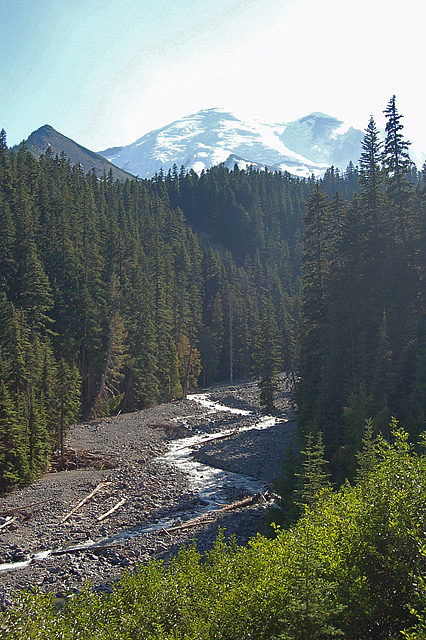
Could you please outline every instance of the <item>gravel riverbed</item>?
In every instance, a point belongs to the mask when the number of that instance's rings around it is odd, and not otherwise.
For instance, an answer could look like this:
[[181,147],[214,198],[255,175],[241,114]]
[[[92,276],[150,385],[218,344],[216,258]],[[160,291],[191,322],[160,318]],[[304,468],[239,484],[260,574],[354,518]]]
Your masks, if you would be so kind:
[[[199,463],[249,476],[270,486],[280,472],[283,457],[290,441],[296,437],[293,417],[286,390],[277,397],[277,424],[269,429],[244,431],[261,420],[257,387],[252,381],[237,384],[216,386],[207,391],[208,399],[249,413],[239,414],[207,408],[191,397],[145,410],[77,425],[70,429],[66,445],[71,464],[69,470],[49,473],[30,485],[0,499],[0,526],[9,521],[0,531],[0,565],[22,563],[21,567],[0,572],[0,605],[7,606],[17,589],[38,588],[62,598],[79,591],[87,580],[98,590],[108,591],[124,571],[153,558],[168,558],[182,546],[195,538],[200,551],[209,550],[221,526],[228,535],[235,534],[241,545],[262,529],[265,501],[262,497],[247,507],[218,514],[213,521],[202,521],[188,528],[175,529],[180,524],[200,515],[204,503],[189,476],[163,458],[171,441],[198,433],[211,434],[228,430],[235,431],[230,437],[192,447],[190,454]],[[84,468],[72,468],[72,450],[86,452]],[[248,497],[242,491],[231,487],[227,499],[229,503]],[[96,488],[98,492],[64,521],[65,517]],[[160,523],[168,521],[175,527],[170,531]],[[118,508],[102,520],[103,515],[119,504]],[[122,531],[128,532],[126,537],[114,537]],[[77,549],[96,541],[97,546]]]

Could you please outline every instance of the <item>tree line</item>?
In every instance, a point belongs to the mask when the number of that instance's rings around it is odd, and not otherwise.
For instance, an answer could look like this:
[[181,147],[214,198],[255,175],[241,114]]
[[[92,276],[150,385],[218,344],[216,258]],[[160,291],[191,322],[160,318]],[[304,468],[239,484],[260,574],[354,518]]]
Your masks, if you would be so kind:
[[199,175],[181,166],[147,180],[114,181],[110,173],[101,179],[71,164],[63,154],[55,157],[48,151],[36,161],[23,144],[15,151],[7,148],[5,131],[0,138],[0,492],[32,479],[46,468],[52,448],[61,447],[67,426],[77,419],[95,418],[118,410],[131,411],[185,395],[192,386],[257,375],[263,408],[272,410],[277,372],[285,371],[294,382],[301,449],[308,434],[321,435],[336,483],[352,475],[368,417],[373,419],[374,430],[388,436],[391,416],[396,416],[415,438],[423,429],[426,415],[425,346],[426,217],[425,212],[426,169],[419,173],[409,158],[409,148],[394,96],[386,107],[386,138],[382,142],[373,118],[368,122],[358,167],[351,163],[343,173],[332,166],[320,180],[295,178],[286,173],[213,167]]
[[266,407],[272,400],[271,378],[279,371],[294,369],[298,279],[301,249],[302,214],[309,184],[285,174],[246,172],[217,166],[199,176],[192,171],[175,170],[148,180],[114,181],[111,174],[100,179],[68,161],[64,154],[55,157],[49,150],[37,161],[23,144],[16,150],[8,149],[4,130],[0,142],[0,492],[29,481],[46,469],[51,451],[62,446],[67,426],[76,420],[94,418],[119,410],[130,411],[183,396],[195,385],[267,373],[263,401]]
[[325,183],[317,182],[308,198],[304,221],[301,304],[299,331],[297,399],[299,428],[301,435],[322,433],[327,460],[331,461],[335,481],[340,482],[354,471],[358,451],[364,434],[366,419],[371,418],[375,432],[388,437],[391,417],[395,415],[416,439],[425,428],[426,410],[425,366],[426,362],[425,335],[426,319],[426,166],[419,173],[409,157],[409,143],[404,137],[402,119],[393,96],[385,109],[386,123],[385,138],[383,142],[372,116],[366,128],[358,170],[358,186],[351,201],[343,199],[340,190],[328,196],[324,187],[336,177],[329,174]]

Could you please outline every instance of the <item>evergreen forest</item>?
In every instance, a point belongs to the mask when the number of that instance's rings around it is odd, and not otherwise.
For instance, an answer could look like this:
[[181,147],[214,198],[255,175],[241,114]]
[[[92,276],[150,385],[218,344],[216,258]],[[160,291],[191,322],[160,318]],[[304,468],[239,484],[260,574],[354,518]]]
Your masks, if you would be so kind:
[[176,167],[149,180],[114,181],[110,173],[101,179],[48,152],[36,161],[23,144],[16,150],[8,149],[4,130],[0,142],[0,493],[29,482],[47,468],[52,450],[62,448],[67,427],[75,421],[138,409],[185,396],[194,386],[256,376],[263,410],[273,411],[278,374],[285,371],[297,412],[300,461],[289,450],[277,488],[278,494],[273,540],[259,535],[244,549],[220,536],[213,550],[201,558],[194,547],[183,551],[168,565],[156,561],[123,579],[109,598],[86,591],[58,614],[48,596],[22,595],[21,606],[3,614],[9,638],[88,638],[310,640],[334,637],[421,640],[426,638],[425,500],[426,354],[426,164],[420,172],[412,162],[394,95],[385,109],[386,129],[382,138],[372,116],[368,122],[357,167],[351,164],[342,172],[332,166],[321,179],[299,179],[286,173],[214,167],[199,174]]
[[181,167],[147,180],[114,181],[111,174],[100,179],[48,151],[37,161],[22,143],[18,149],[8,149],[3,129],[0,143],[0,492],[30,481],[45,470],[52,450],[62,447],[67,426],[77,420],[95,418],[116,411],[132,411],[186,395],[189,389],[235,378],[258,377],[263,407],[272,410],[276,375],[283,370],[294,387],[301,447],[307,435],[321,435],[336,484],[353,475],[367,419],[372,417],[375,431],[389,438],[389,423],[394,415],[416,440],[424,428],[426,408],[426,286],[426,170],[420,173],[412,162],[394,96],[386,107],[386,134],[383,142],[372,117],[366,129],[359,166],[349,165],[343,174],[332,166],[321,180],[295,178],[286,173],[214,167],[198,175]]
[[295,371],[295,338],[304,204],[311,185],[283,174],[231,171],[219,165],[201,175],[177,169],[148,181],[115,182],[110,174],[99,181],[93,173],[84,174],[79,166],[71,166],[66,156],[54,157],[48,152],[37,161],[23,144],[16,150],[8,150],[3,130],[0,157],[0,492],[30,481],[46,469],[52,449],[63,447],[65,429],[76,420],[108,415],[115,411],[131,411],[184,396],[191,387],[266,373],[266,403],[270,401],[271,378],[280,371]]

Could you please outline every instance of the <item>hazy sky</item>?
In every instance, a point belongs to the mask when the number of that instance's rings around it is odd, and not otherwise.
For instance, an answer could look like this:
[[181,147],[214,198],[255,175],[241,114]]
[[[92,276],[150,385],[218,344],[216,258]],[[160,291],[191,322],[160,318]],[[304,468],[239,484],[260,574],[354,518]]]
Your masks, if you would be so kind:
[[145,133],[203,108],[222,107],[265,122],[290,121],[314,111],[323,111],[365,130],[371,113],[382,126],[382,111],[395,92],[399,111],[404,115],[405,136],[426,151],[425,97],[425,17],[424,0],[222,0],[0,0],[0,126],[6,130],[9,146],[19,142],[45,123],[92,150],[131,143]]

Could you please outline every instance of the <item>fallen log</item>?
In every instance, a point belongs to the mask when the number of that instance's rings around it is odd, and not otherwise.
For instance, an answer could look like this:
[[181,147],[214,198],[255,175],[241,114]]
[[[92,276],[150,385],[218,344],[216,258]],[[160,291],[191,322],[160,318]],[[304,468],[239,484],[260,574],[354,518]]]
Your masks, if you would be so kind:
[[187,448],[191,448],[205,444],[211,442],[218,440],[220,440],[231,437],[237,434],[239,430],[235,430],[230,433],[220,434],[222,435],[207,438],[204,440],[202,440],[193,444],[177,448],[176,451],[179,451]]
[[65,515],[60,522],[61,525],[68,520],[74,513],[86,503],[98,492],[104,487],[111,483],[103,481],[97,485],[94,490],[83,499],[79,502],[77,506],[73,508],[70,512]]
[[215,513],[232,510],[245,507],[256,503],[260,502],[262,498],[262,494],[258,493],[257,494],[250,496],[239,501],[234,502],[229,504],[215,512]]
[[231,503],[222,508],[197,517],[189,521],[176,526],[174,526],[163,529],[163,531],[169,535],[173,532],[183,530],[204,524],[214,522],[221,513],[247,507],[261,500],[261,494],[255,494],[254,496],[250,496],[242,500]]
[[100,451],[77,450],[65,447],[63,456],[57,451],[52,454],[50,462],[50,472],[58,472],[74,468],[84,468],[88,467],[101,468],[114,468],[118,466],[117,458],[113,454]]
[[47,500],[44,500],[27,505],[19,507],[12,507],[2,511],[0,511],[0,516],[7,516],[14,513],[27,510],[31,511],[33,507],[43,504],[44,504],[51,501],[50,499],[45,499]]
[[4,529],[5,528],[9,525],[13,523],[17,519],[16,516],[14,517],[7,517],[5,522],[4,523],[0,525],[0,530]]
[[127,501],[127,498],[122,498],[121,500],[108,511],[99,517],[97,519],[98,523],[104,520],[108,517]]
[[91,546],[70,547],[66,549],[61,549],[53,550],[50,555],[53,556],[60,556],[64,555],[77,553],[86,551],[95,553],[98,551],[102,551],[112,549],[123,546],[124,542],[116,542],[118,543],[104,544],[100,544],[98,545],[94,544]]

